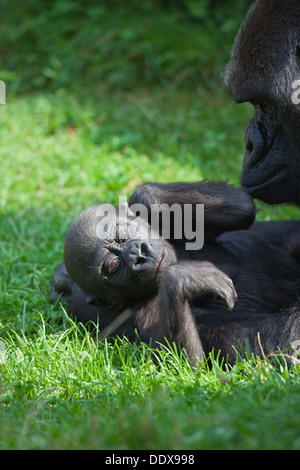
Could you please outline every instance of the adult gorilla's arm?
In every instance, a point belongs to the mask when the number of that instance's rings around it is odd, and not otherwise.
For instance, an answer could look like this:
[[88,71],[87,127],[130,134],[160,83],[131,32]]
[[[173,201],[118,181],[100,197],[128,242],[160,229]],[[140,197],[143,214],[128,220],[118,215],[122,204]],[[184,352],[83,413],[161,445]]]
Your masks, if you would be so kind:
[[[138,204],[142,204],[147,207],[149,217],[148,221],[151,225],[151,208],[153,211],[153,205],[161,205],[166,204],[169,208],[175,204],[180,205],[183,210],[185,205],[192,205],[192,209],[193,218],[196,218],[196,205],[204,204],[205,241],[208,241],[213,239],[224,232],[236,230],[246,229],[253,223],[255,216],[255,207],[252,199],[246,192],[225,183],[200,181],[192,183],[179,182],[175,183],[150,183],[144,184],[138,187],[130,198],[129,205]],[[182,218],[182,226],[184,222]]]
[[288,364],[295,362],[299,365],[300,361],[300,337],[299,333],[300,329],[300,317],[297,307],[287,311],[269,314],[248,312],[211,315],[210,313],[201,314],[198,318],[198,329],[204,352],[207,356],[213,349],[216,356],[220,351],[220,358],[224,358],[229,364],[234,365],[237,360],[237,352],[243,358],[249,358],[252,356],[264,359],[267,355],[271,360],[273,355],[277,363],[282,360],[281,354],[285,355],[285,359]]

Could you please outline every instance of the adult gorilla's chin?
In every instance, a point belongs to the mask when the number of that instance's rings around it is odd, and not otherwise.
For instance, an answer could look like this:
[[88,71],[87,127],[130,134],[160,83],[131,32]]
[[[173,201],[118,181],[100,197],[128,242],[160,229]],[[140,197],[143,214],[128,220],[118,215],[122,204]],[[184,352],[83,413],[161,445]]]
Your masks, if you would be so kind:
[[292,203],[300,205],[300,178],[296,175],[300,175],[300,145],[293,140],[292,136],[288,138],[284,132],[278,129],[270,143],[261,147],[259,144],[259,138],[254,132],[249,139],[249,124],[245,133],[245,149],[242,172],[241,173],[241,184],[248,193],[253,197],[261,200],[269,204]]
[[[290,171],[293,165],[289,168],[287,159],[288,149],[284,149],[285,143],[284,133],[279,129],[275,132],[270,132],[271,127],[253,118],[247,126],[245,133],[245,149],[241,179],[241,184],[253,198],[258,198],[269,204],[277,204],[297,200],[298,189],[298,179],[294,178]],[[295,179],[294,185],[290,183]]]

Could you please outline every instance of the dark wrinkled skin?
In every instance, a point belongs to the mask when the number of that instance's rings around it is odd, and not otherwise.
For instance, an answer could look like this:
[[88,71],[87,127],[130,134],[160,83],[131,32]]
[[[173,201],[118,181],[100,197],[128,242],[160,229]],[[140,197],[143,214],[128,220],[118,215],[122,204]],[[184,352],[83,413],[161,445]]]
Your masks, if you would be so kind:
[[[139,232],[134,217],[128,227],[127,240],[123,239],[124,235],[122,218],[118,220],[117,231],[113,222],[108,223],[107,235],[102,240],[97,236],[98,206],[93,206],[82,213],[69,230],[65,242],[65,262],[60,265],[52,281],[53,289],[69,301],[69,310],[76,319],[84,323],[91,321],[106,326],[126,307],[131,306],[135,314],[114,333],[135,340],[135,329],[141,340],[157,345],[164,342],[164,338],[185,347],[193,363],[205,357],[213,348],[233,362],[236,354],[232,346],[242,351],[240,345],[247,342],[254,353],[260,356],[261,352],[257,339],[257,332],[261,333],[262,343],[266,349],[288,346],[293,339],[292,331],[296,326],[295,313],[288,316],[278,312],[287,305],[295,303],[300,289],[300,266],[289,254],[289,248],[285,238],[287,230],[291,236],[299,231],[300,224],[296,222],[276,223],[276,236],[271,240],[275,228],[264,224],[252,224],[255,216],[255,208],[252,200],[245,192],[224,184],[202,182],[194,183],[147,184],[136,189],[129,204],[141,203],[150,208],[154,203],[205,204],[205,243],[203,249],[196,251],[186,251],[185,239],[149,240],[143,235],[149,229],[146,222],[139,225]],[[111,266],[117,258],[116,267],[112,272],[107,272],[107,266]],[[294,328],[288,328],[289,334],[282,334],[292,321]],[[224,315],[224,309],[231,312]],[[160,262],[162,251],[164,256]]]
[[224,82],[229,92],[238,103],[250,101],[254,106],[254,117],[250,121],[245,131],[245,152],[241,179],[241,183],[251,196],[262,200],[270,204],[286,202],[300,203],[300,104],[294,104],[292,98],[294,91],[293,82],[300,79],[300,1],[257,0],[253,5],[236,39],[232,54],[232,58],[224,73]]

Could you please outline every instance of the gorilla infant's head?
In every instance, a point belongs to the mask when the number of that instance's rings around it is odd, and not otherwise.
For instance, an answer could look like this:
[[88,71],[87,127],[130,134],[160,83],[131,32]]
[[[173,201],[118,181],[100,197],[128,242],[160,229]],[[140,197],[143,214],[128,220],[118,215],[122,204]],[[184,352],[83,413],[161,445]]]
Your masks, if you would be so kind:
[[269,203],[294,202],[299,203],[300,199],[300,0],[257,0],[250,10],[245,21],[240,30],[235,42],[231,60],[224,73],[224,82],[232,96],[239,103],[249,101],[255,106],[254,118],[249,122],[245,132],[245,151],[241,183],[253,197],[261,199]]
[[135,300],[153,292],[157,289],[161,273],[169,266],[176,262],[176,255],[172,246],[165,240],[151,231],[147,222],[131,213],[127,205],[121,206],[121,210],[106,204],[100,204],[90,207],[82,212],[69,229],[66,236],[64,258],[69,275],[90,298],[95,303],[112,310],[120,310],[132,304]]

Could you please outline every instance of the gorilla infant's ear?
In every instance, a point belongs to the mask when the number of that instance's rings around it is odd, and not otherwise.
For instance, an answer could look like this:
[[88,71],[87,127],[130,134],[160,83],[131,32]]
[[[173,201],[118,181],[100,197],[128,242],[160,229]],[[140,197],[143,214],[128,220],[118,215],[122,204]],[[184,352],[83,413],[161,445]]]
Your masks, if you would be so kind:
[[126,305],[125,301],[121,299],[117,299],[106,296],[100,297],[102,296],[89,296],[85,299],[87,304],[105,308],[106,309],[110,311],[116,312],[121,311],[128,307],[128,305]]

